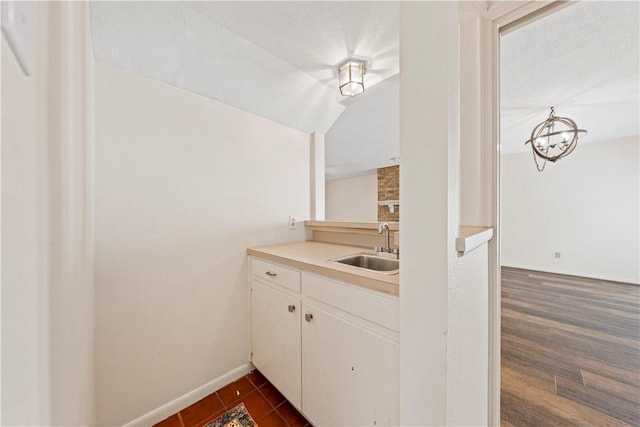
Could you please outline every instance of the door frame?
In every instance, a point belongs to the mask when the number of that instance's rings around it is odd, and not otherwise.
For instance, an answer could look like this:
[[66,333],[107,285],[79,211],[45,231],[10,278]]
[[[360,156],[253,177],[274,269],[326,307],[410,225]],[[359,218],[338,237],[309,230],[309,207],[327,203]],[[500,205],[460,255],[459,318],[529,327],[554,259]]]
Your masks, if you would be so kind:
[[480,104],[485,112],[483,117],[484,153],[484,182],[489,186],[485,190],[485,199],[488,203],[488,210],[484,212],[486,222],[494,227],[494,237],[489,243],[489,287],[489,316],[488,417],[488,425],[500,426],[501,348],[501,315],[500,226],[501,180],[500,158],[501,154],[500,137],[499,71],[500,57],[500,36],[557,11],[578,1],[546,0],[544,1],[520,1],[498,2],[486,11],[480,13],[480,19],[484,21],[478,28],[478,36],[482,43],[477,72],[485,85]]

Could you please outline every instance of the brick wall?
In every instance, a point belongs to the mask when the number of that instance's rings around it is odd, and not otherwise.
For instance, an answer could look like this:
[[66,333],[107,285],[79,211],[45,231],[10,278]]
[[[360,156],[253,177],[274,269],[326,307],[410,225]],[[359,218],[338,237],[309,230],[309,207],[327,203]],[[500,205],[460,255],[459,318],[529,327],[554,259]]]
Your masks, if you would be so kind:
[[[399,165],[383,168],[377,169],[378,189],[378,201],[391,200],[400,200],[399,185]],[[399,206],[395,206],[395,212],[390,214],[388,206],[378,206],[378,221],[399,221]]]

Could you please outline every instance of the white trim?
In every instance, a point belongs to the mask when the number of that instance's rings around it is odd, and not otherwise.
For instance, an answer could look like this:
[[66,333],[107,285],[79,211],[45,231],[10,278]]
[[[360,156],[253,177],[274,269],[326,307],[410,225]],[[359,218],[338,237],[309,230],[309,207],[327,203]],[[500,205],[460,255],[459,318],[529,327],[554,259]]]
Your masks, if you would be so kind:
[[124,427],[131,426],[151,426],[161,421],[205,397],[232,382],[251,372],[254,368],[251,363],[247,363],[219,377],[159,407],[136,419],[124,424]]
[[[47,70],[48,90],[45,102],[49,123],[42,141],[46,146],[48,163],[46,172],[49,198],[47,205],[48,256],[49,268],[49,342],[51,405],[51,420],[53,425],[82,425],[94,423],[94,398],[86,391],[94,389],[94,318],[93,314],[94,288],[93,282],[92,163],[92,119],[93,115],[92,94],[93,89],[90,23],[87,3],[50,3],[48,11],[50,19],[49,44],[50,57]],[[69,326],[73,324],[73,333],[69,333]]]
[[485,116],[485,151],[490,169],[488,173],[487,183],[489,185],[488,198],[490,205],[487,210],[490,214],[490,220],[494,230],[494,238],[489,243],[488,249],[489,273],[488,283],[489,291],[489,305],[488,309],[489,325],[489,382],[488,411],[489,425],[500,426],[501,356],[501,281],[500,258],[500,176],[499,101],[499,35],[498,28],[494,21],[481,26],[482,38],[488,51],[483,58],[490,58],[490,63],[484,66],[487,83],[487,90],[483,93],[485,97],[485,111],[489,111]]
[[[498,2],[482,15],[491,21],[486,25],[480,26],[480,35],[487,49],[481,57],[480,69],[486,73],[485,90],[482,94],[486,113],[484,119],[484,144],[488,170],[485,176],[490,177],[486,198],[490,204],[491,224],[495,231],[495,236],[489,243],[489,386],[488,395],[489,409],[489,425],[500,426],[500,389],[501,325],[501,284],[500,261],[500,175],[499,104],[499,40],[501,28],[527,16],[532,17],[540,15],[539,10],[553,3],[555,12],[559,6],[567,5],[566,1],[546,0],[544,1],[514,2]],[[544,13],[550,13],[548,8]]]
[[521,1],[495,2],[483,15],[495,23],[500,27],[507,25],[525,16],[533,13],[549,5],[557,2],[559,0],[519,0]]
[[463,256],[491,240],[494,234],[493,228],[488,227],[459,226],[459,232],[455,242],[456,246],[456,251],[458,252],[458,256]]

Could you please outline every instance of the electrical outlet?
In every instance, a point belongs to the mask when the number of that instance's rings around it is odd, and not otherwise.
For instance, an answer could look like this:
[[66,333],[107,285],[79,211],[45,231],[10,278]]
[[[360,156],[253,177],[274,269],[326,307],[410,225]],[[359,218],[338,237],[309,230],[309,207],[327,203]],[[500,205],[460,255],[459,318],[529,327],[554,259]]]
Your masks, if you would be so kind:
[[561,253],[556,251],[555,254],[555,259],[560,259],[561,257]]
[[294,216],[289,216],[289,229],[294,230],[297,228],[296,217]]

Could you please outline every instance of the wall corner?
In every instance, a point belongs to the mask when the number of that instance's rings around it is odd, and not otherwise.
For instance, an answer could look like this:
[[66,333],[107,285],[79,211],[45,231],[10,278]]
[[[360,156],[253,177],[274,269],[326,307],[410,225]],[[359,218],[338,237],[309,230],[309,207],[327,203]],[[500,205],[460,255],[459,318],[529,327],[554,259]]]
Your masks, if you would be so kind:
[[325,135],[320,133],[315,132],[310,135],[310,219],[320,221],[325,220]]

